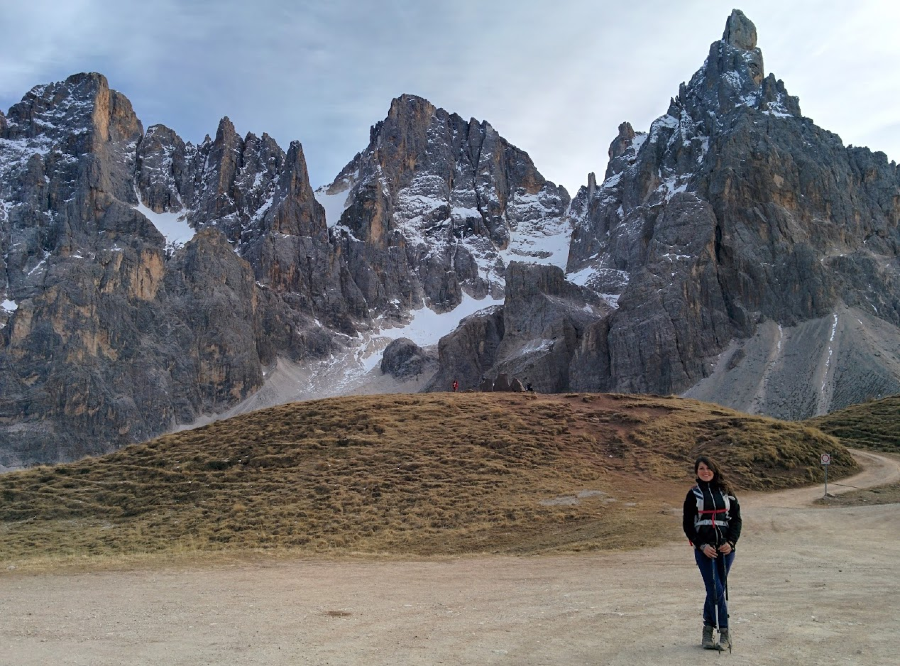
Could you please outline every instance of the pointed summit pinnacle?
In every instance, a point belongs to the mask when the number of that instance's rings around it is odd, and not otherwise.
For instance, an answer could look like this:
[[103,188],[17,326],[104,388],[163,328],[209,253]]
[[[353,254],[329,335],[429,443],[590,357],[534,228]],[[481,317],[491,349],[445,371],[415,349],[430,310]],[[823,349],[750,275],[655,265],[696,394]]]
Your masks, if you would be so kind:
[[737,48],[749,51],[755,49],[757,45],[757,33],[755,25],[746,16],[740,9],[734,9],[728,19],[726,25],[722,40],[728,44]]

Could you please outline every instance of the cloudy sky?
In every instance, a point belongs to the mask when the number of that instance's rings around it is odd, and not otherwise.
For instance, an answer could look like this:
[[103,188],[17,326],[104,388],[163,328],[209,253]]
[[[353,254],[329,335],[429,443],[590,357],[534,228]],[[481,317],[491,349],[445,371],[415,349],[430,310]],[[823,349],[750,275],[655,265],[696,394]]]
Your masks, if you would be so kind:
[[802,112],[849,143],[884,151],[891,159],[900,160],[900,42],[894,33],[900,22],[900,4],[891,0],[871,1],[745,0],[739,4],[708,0],[635,0],[629,3],[595,0],[203,0],[0,0],[0,109],[6,110],[36,84],[61,80],[78,71],[98,71],[130,99],[145,127],[162,122],[194,144],[215,131],[220,117],[229,116],[240,134],[269,132],[284,148],[295,138],[303,143],[313,187],[325,184],[368,142],[368,128],[386,115],[391,99],[405,92],[420,95],[453,113],[488,121],[509,141],[528,152],[543,175],[575,193],[590,172],[604,173],[607,147],[624,119],[641,131],[666,110],[670,98],[704,61],[711,42],[720,38],[732,7],[740,7],[756,25],[767,71],[784,80],[790,93],[799,96]]

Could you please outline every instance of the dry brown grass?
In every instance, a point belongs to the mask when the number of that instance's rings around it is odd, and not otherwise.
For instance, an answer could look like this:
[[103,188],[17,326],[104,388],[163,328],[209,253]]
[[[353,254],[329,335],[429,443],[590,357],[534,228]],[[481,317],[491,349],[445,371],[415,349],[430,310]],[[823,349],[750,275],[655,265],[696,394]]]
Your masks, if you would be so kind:
[[847,446],[879,450],[887,452],[900,453],[900,396],[892,396],[883,399],[857,404],[833,413],[807,420],[808,424],[836,437]]
[[721,459],[741,489],[773,489],[821,481],[820,452],[832,452],[831,479],[857,470],[854,460],[835,440],[808,426],[750,416],[692,400],[624,395],[547,395],[463,393],[345,397],[275,407],[129,447],[106,456],[0,476],[0,557],[6,564],[33,561],[78,562],[87,557],[141,558],[153,554],[170,557],[202,552],[272,551],[335,556],[360,554],[449,555],[478,552],[533,553],[647,545],[678,536],[680,506],[691,479],[691,461],[701,452]]

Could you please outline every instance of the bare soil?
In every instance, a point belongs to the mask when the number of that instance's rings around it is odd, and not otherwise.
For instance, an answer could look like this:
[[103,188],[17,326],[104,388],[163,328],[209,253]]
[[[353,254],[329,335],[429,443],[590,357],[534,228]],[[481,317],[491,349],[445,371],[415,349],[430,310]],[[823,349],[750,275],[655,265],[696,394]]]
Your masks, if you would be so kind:
[[[340,664],[349,666],[411,664],[641,664],[692,665],[702,661],[751,665],[824,664],[894,665],[900,648],[896,619],[900,613],[900,504],[825,509],[811,505],[823,492],[822,486],[768,494],[754,493],[742,497],[746,525],[729,583],[734,652],[721,654],[699,649],[703,589],[688,545],[680,541],[642,550],[541,557],[470,557],[408,561],[290,560],[205,563],[138,570],[33,575],[7,571],[0,575],[0,665],[77,665]],[[832,494],[900,481],[900,464],[890,456],[854,452],[865,472],[828,487]]]

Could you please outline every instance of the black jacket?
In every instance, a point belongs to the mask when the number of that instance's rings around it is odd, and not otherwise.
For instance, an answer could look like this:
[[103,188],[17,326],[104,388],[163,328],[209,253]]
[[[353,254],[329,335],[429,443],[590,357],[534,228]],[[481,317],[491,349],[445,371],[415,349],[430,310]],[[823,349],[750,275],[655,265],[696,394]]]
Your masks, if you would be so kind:
[[739,502],[734,495],[725,493],[715,484],[709,484],[698,479],[697,484],[688,492],[684,503],[683,516],[683,529],[688,539],[696,549],[706,544],[716,547],[728,541],[734,548],[740,536],[742,525]]

